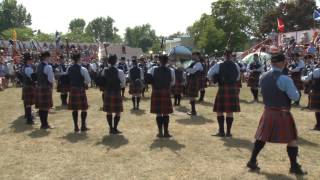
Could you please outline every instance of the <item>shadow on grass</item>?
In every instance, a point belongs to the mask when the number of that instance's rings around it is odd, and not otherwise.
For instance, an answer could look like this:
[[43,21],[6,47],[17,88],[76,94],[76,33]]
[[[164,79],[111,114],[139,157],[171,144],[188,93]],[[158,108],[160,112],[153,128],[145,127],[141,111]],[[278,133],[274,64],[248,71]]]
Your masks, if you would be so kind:
[[37,130],[36,130],[30,133],[28,136],[32,138],[41,138],[49,135],[50,133],[50,131],[39,129]]
[[24,116],[21,116],[19,117],[11,123],[11,124],[10,128],[13,129],[14,133],[21,133],[26,131],[33,130],[33,127],[31,125],[27,125]]
[[187,107],[183,106],[175,106],[175,110],[179,112],[186,113],[190,111]]
[[317,147],[320,145],[316,143],[315,143],[301,137],[299,137],[298,140],[298,144],[302,146],[308,146]]
[[296,178],[292,178],[286,175],[275,173],[275,174],[264,172],[262,172],[258,173],[266,177],[266,179],[273,180],[277,179],[282,180],[293,180],[297,179],[300,180],[305,179],[301,176],[296,176]]
[[211,119],[209,119],[203,116],[191,116],[190,118],[184,119],[179,119],[175,121],[181,124],[188,125],[202,125],[207,123],[211,123],[215,122]]
[[65,136],[61,138],[68,140],[66,141],[68,141],[72,143],[76,143],[80,141],[84,140],[88,138],[86,133],[69,133]]
[[181,144],[177,141],[173,139],[155,139],[151,145],[150,144],[150,148],[151,150],[159,148],[161,149],[163,148],[167,148],[174,152],[179,151],[187,146],[183,145],[185,144]]
[[209,107],[213,107],[213,103],[211,102],[203,101],[205,102],[199,102],[198,105]]
[[130,112],[135,115],[140,116],[141,116],[145,114],[146,114],[146,110],[144,110],[138,109],[140,110],[135,110],[131,109]]
[[127,138],[124,137],[126,136],[120,135],[106,135],[102,140],[101,142],[96,143],[96,145],[102,145],[100,144],[107,146],[112,149],[116,149],[120,148],[120,147],[128,144],[129,142]]
[[221,138],[222,141],[224,141],[224,146],[231,148],[237,148],[246,149],[250,151],[251,151],[253,146],[253,142],[250,141],[245,139],[233,138]]

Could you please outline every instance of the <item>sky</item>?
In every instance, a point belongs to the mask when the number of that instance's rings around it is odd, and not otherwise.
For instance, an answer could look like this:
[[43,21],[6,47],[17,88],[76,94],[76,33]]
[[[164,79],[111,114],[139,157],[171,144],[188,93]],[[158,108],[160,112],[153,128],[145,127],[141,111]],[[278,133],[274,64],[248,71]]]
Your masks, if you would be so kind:
[[215,0],[17,0],[19,4],[23,4],[32,15],[32,23],[31,27],[34,29],[39,29],[44,32],[49,33],[53,33],[56,31],[63,32],[67,32],[69,23],[73,18],[81,18],[85,19],[87,23],[97,17],[104,17],[111,16],[115,21],[115,26],[119,29],[119,33],[122,37],[126,28],[149,23],[156,31],[157,35],[167,36],[176,32],[185,32],[187,27],[193,24],[193,22],[200,18],[203,13],[210,13],[211,9],[211,3]]

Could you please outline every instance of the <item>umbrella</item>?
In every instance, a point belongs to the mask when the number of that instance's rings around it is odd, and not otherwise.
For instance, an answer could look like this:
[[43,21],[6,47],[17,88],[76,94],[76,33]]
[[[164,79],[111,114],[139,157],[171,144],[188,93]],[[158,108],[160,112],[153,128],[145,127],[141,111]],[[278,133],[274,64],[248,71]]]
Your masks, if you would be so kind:
[[263,63],[267,61],[271,60],[271,55],[267,53],[263,52],[259,52],[261,53],[252,53],[246,56],[241,60],[243,63],[248,64],[254,61],[254,54],[258,54],[260,62]]
[[170,54],[168,55],[171,60],[179,61],[178,60],[182,62],[188,60],[190,60],[192,57],[192,53],[189,49],[184,46],[177,46],[173,48],[172,48],[169,53]]

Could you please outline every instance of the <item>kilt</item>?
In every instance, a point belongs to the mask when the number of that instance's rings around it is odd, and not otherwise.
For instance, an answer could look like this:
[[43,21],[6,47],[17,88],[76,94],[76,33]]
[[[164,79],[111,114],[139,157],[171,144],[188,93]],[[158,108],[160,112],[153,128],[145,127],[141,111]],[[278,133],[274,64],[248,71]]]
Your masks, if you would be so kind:
[[121,91],[104,91],[103,96],[103,111],[109,113],[118,113],[123,112],[123,100],[121,96]]
[[172,88],[172,94],[175,95],[181,95],[183,92],[183,84],[180,82],[178,82],[176,81],[174,86]]
[[80,110],[85,111],[88,109],[88,103],[86,93],[84,88],[81,88],[71,87],[70,90],[68,104],[68,109],[71,110],[76,111]]
[[170,90],[168,89],[152,89],[151,100],[151,108],[150,112],[154,114],[165,114],[165,115],[173,113],[173,108],[171,99]]
[[319,111],[320,109],[320,91],[311,91],[310,96],[309,100],[310,98],[309,107],[310,109]]
[[254,72],[252,73],[250,73],[247,84],[247,86],[253,88],[257,88],[259,87],[259,83],[260,73]]
[[235,112],[240,112],[239,92],[239,89],[238,84],[229,85],[225,84],[226,85],[219,86],[219,87],[215,100],[213,110],[215,112],[224,112],[228,113]]
[[291,76],[292,79],[295,85],[298,90],[303,90],[304,89],[304,85],[301,79],[301,74],[299,73],[293,73]]
[[61,93],[66,94],[68,93],[70,89],[69,85],[64,85],[59,81],[58,80],[57,87],[57,92]]
[[24,101],[24,105],[29,106],[33,105],[35,104],[36,92],[36,88],[33,86],[26,86],[22,88],[22,100]]
[[36,97],[35,106],[37,109],[44,110],[48,110],[53,107],[52,92],[52,87],[48,86],[39,86],[37,87],[36,88]]
[[256,140],[259,140],[264,142],[279,143],[289,143],[293,141],[293,140],[297,140],[297,131],[294,119],[292,115],[289,110],[284,110],[269,108],[265,108],[264,112],[262,115],[255,137]]
[[204,89],[208,87],[207,84],[207,76],[206,78],[205,74],[202,74],[199,79],[199,89]]
[[192,97],[194,98],[199,96],[199,83],[198,78],[188,78],[187,85],[187,95],[188,97]]
[[129,86],[129,94],[132,95],[142,94],[143,86],[140,84],[136,83],[132,82],[134,83],[130,83]]

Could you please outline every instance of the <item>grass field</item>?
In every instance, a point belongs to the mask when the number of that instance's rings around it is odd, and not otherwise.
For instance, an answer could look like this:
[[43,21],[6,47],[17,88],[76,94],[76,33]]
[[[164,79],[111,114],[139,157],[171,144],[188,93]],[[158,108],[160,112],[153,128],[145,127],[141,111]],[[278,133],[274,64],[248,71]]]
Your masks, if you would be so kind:
[[[49,122],[57,128],[46,132],[39,129],[39,119],[34,127],[26,126],[23,117],[23,109],[21,99],[21,89],[11,88],[0,93],[0,180],[13,179],[17,180],[32,179],[74,179],[78,180],[83,179],[119,179],[123,180],[130,179],[244,179],[320,179],[320,133],[310,130],[314,125],[314,113],[298,108],[292,108],[299,132],[300,155],[299,159],[304,168],[310,173],[304,177],[298,177],[288,174],[289,162],[286,151],[286,145],[280,145],[268,144],[258,158],[261,169],[259,174],[249,172],[245,166],[250,156],[253,138],[264,106],[258,103],[248,103],[252,99],[247,88],[241,89],[241,106],[242,112],[236,115],[233,131],[233,138],[221,138],[210,136],[217,132],[217,124],[215,115],[212,111],[212,104],[217,88],[208,88],[206,96],[206,102],[197,106],[199,117],[191,119],[185,112],[189,109],[188,101],[184,100],[181,107],[175,109],[175,113],[171,117],[170,132],[174,137],[169,140],[158,140],[156,136],[157,130],[155,122],[155,116],[149,113],[150,93],[143,101],[141,105],[142,112],[131,112],[132,104],[128,97],[125,101],[125,108],[119,128],[124,134],[120,136],[109,136],[105,115],[100,109],[102,105],[101,94],[97,89],[88,90],[88,96],[90,107],[88,115],[88,124],[91,129],[87,134],[74,134],[71,112],[61,108],[58,94],[54,92],[54,101],[55,107],[49,115]],[[306,106],[306,96],[301,105]]]

